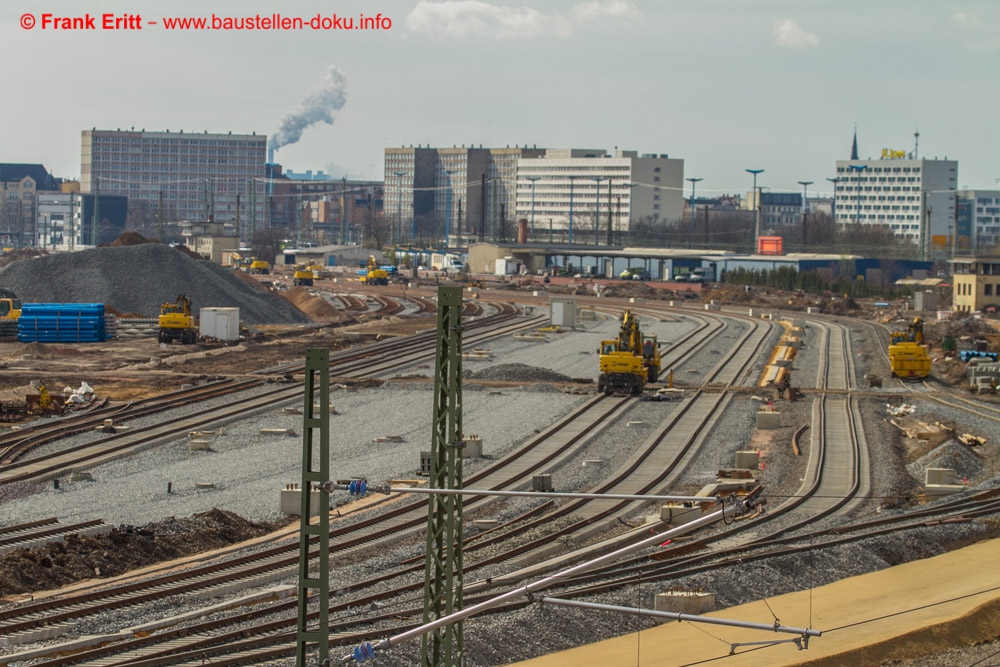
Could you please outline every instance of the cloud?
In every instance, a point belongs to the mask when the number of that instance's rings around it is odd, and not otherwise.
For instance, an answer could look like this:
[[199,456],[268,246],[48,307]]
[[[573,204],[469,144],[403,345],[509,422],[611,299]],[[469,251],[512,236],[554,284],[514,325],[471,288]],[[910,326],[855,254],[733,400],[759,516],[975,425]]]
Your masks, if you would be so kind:
[[573,9],[574,16],[579,20],[593,20],[608,17],[616,18],[638,16],[640,12],[634,2],[627,0],[611,0],[607,1],[597,0],[576,4]]
[[973,15],[965,13],[957,13],[951,16],[951,20],[958,28],[960,32],[956,34],[949,31],[970,50],[982,52],[994,52],[1000,50],[1000,40],[992,34],[980,19]]
[[980,26],[980,22],[974,15],[963,13],[956,13],[950,18],[959,26],[965,28],[975,28]]
[[566,22],[547,16],[536,10],[525,7],[495,6],[480,0],[460,0],[441,2],[421,0],[406,18],[407,27],[411,32],[435,39],[454,38],[524,39],[546,36],[564,37],[570,35],[570,29]]
[[805,31],[800,27],[792,19],[775,20],[773,31],[776,38],[776,46],[794,48],[804,48],[818,45],[820,39],[816,35]]

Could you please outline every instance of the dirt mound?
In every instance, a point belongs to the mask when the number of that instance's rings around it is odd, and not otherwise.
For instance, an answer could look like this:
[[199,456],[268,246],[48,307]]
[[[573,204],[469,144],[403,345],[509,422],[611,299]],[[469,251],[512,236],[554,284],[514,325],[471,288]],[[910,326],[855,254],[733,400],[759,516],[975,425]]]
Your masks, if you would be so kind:
[[226,546],[263,535],[281,526],[250,522],[230,512],[216,509],[181,519],[170,518],[165,521],[140,527],[120,526],[106,534],[80,537],[70,536],[64,541],[29,550],[16,550],[0,556],[0,597],[53,589],[85,579],[117,576],[132,570],[168,560]]
[[158,241],[149,239],[134,231],[126,231],[117,237],[110,245],[114,247],[131,246],[153,243],[158,243]]
[[283,294],[285,298],[315,321],[338,321],[342,319],[344,314],[322,297],[314,294],[304,287],[293,287]]
[[518,363],[500,364],[468,375],[469,379],[536,383],[543,382],[571,382],[572,378],[549,369],[536,367]]

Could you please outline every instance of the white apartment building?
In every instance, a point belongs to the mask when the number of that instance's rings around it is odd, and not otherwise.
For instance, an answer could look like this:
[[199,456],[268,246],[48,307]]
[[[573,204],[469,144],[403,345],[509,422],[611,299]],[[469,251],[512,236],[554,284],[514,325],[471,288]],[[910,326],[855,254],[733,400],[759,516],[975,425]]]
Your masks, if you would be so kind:
[[[957,161],[885,157],[877,160],[838,160],[836,164],[835,202],[836,222],[843,224],[876,224],[888,226],[898,239],[905,239],[921,246],[929,254],[946,252],[956,211]],[[885,151],[887,155],[893,156],[897,152]]]
[[130,207],[143,206],[159,208],[161,195],[166,220],[205,220],[211,214],[217,222],[248,221],[253,214],[258,229],[266,219],[267,206],[265,181],[266,135],[224,134],[106,130],[82,131],[81,160],[81,188],[82,192],[128,196]]
[[[640,157],[637,151],[616,150],[612,155],[601,149],[548,149],[543,157],[519,159],[517,168],[516,205],[517,218],[527,219],[533,236],[545,238],[550,232],[570,242],[604,243],[607,237],[608,215],[610,210],[612,230],[616,233],[629,231],[631,221],[646,218],[664,222],[676,221],[682,217],[684,208],[683,183],[683,159],[671,159],[665,154],[645,154]],[[599,219],[595,229],[595,217]]]

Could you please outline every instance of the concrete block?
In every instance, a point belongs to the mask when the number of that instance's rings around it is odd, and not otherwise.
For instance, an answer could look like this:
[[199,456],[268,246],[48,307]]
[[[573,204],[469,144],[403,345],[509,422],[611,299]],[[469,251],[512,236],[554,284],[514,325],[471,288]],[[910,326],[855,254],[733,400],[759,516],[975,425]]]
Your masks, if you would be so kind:
[[817,307],[807,307],[807,314],[817,314],[821,312],[821,309]]
[[967,487],[961,484],[925,484],[924,489],[924,493],[925,501],[965,491]]
[[532,475],[532,491],[549,492],[553,490],[551,478],[551,474]]
[[711,304],[705,304],[704,309],[707,311],[721,311],[721,306],[718,304],[713,304],[709,303]]
[[588,459],[583,462],[582,467],[603,467],[605,464],[605,460],[595,459]]
[[419,474],[424,475],[430,475],[431,471],[431,451],[421,451],[420,455]]
[[664,522],[676,527],[698,519],[702,517],[702,511],[700,506],[696,506],[690,503],[681,504],[675,503],[668,503],[661,506],[660,513],[660,519]]
[[216,489],[216,483],[212,482],[195,482],[195,488],[201,490],[212,489]]
[[769,430],[780,428],[781,425],[779,412],[765,411],[757,412],[756,425],[758,429]]
[[262,435],[274,435],[293,436],[298,435],[294,429],[263,428],[258,431]]
[[[280,510],[283,514],[299,516],[301,512],[302,495],[302,491],[298,484],[290,484],[280,491]],[[310,492],[310,516],[318,516],[321,510],[320,503],[320,491],[315,489]]]
[[956,482],[956,474],[954,469],[946,468],[927,468],[925,471],[925,485],[954,485]]
[[482,458],[483,454],[483,442],[478,436],[474,435],[463,438],[463,449],[462,454],[463,458]]
[[80,481],[93,481],[94,479],[92,473],[88,471],[79,471],[71,473],[71,481],[75,482]]
[[654,605],[656,611],[671,612],[696,615],[715,611],[715,594],[698,591],[669,591],[664,593],[656,595]]
[[637,297],[630,297],[629,302],[632,303],[645,303],[646,299],[645,298]]
[[534,290],[533,292],[533,296],[538,297],[544,297],[548,296],[548,292],[547,292],[543,290]]
[[736,451],[735,468],[746,470],[754,470],[758,468],[759,462],[759,454],[755,451],[744,451]]
[[198,439],[194,440],[190,440],[188,443],[188,451],[206,451],[210,449],[208,440]]

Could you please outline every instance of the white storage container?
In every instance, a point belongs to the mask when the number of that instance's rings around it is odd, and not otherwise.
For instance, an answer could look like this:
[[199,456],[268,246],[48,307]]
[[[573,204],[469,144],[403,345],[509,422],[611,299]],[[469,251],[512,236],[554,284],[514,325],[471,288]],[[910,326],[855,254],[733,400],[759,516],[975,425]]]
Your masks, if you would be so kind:
[[234,308],[200,308],[199,329],[201,337],[207,337],[225,341],[235,341],[239,339],[239,308]]

